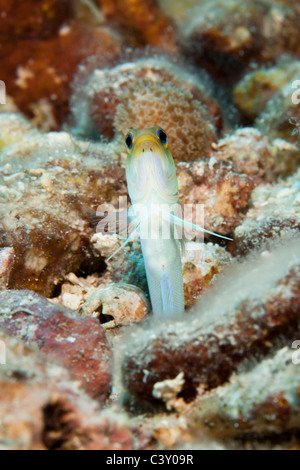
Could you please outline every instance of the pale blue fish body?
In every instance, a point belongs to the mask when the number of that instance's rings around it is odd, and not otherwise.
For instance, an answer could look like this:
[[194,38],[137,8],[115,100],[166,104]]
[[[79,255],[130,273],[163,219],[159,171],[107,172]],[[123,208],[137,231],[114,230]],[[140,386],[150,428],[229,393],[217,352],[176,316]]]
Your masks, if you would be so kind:
[[156,314],[174,315],[179,316],[184,312],[184,299],[183,280],[180,249],[180,241],[171,236],[170,239],[141,239],[142,250],[153,313]]
[[[149,129],[130,130],[126,137],[126,144],[128,153],[126,165],[126,173],[128,192],[133,206],[128,210],[118,213],[118,222],[109,233],[118,232],[121,236],[129,230],[129,236],[117,251],[110,256],[108,260],[124,247],[135,234],[140,233],[142,250],[153,313],[157,315],[162,315],[178,316],[184,314],[184,294],[180,242],[183,227],[199,231],[203,231],[229,240],[231,239],[214,233],[181,218],[181,212],[178,196],[178,185],[174,160],[168,148],[167,135],[160,127],[154,127]],[[102,233],[109,222],[115,220],[115,213],[111,214],[97,213],[101,221],[98,227]]]
[[177,228],[171,220],[166,215],[171,212],[178,203],[178,187],[175,164],[165,141],[166,134],[159,126],[149,129],[131,130],[129,134],[132,138],[132,142],[128,138],[129,148],[126,169],[127,185],[133,208],[137,207],[141,223],[140,228],[141,244],[153,314],[158,315],[181,315],[184,311],[184,293],[180,246],[180,242],[176,234]]

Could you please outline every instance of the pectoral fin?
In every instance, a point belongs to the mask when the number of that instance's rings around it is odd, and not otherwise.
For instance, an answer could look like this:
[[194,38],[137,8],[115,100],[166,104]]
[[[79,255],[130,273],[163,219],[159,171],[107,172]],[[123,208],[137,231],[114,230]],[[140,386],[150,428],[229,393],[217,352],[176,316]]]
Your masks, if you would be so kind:
[[203,228],[190,222],[184,220],[178,217],[171,213],[168,215],[174,223],[175,225],[180,226],[182,226],[191,229],[204,232],[224,239],[229,240],[231,241],[232,239],[210,231]]
[[105,234],[117,234],[126,238],[128,234],[130,235],[137,226],[139,222],[135,217],[129,214],[127,209],[120,212],[103,213],[98,211],[95,211],[86,206],[82,206],[82,210],[84,214],[91,224],[92,225],[97,227],[97,232]]
[[108,261],[114,256],[122,249],[126,246],[129,241],[133,239],[138,232],[140,227],[140,224],[138,224],[134,230],[131,233],[121,246],[111,255],[107,259],[106,261]]

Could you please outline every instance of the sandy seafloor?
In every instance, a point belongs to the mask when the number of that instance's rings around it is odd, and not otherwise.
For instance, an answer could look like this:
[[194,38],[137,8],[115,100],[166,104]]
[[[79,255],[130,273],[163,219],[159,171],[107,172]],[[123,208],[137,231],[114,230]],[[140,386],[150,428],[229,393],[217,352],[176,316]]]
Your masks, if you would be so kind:
[[[300,449],[300,411],[300,137],[300,6],[298,0],[156,0],[0,0],[0,449],[91,450]],[[107,258],[124,243],[121,235],[97,232],[88,209],[118,210],[120,197],[125,207],[130,205],[125,174],[127,153],[124,139],[128,130],[162,126],[176,165],[180,203],[203,206],[205,228],[232,240],[206,234],[202,240],[193,240],[181,254],[186,312],[176,319],[152,314],[140,241],[136,236],[108,262]]]

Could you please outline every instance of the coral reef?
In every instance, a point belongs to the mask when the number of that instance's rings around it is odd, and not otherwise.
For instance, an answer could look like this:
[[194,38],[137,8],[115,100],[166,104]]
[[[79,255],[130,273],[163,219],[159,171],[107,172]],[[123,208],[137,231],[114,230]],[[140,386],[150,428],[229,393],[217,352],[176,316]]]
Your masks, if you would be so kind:
[[183,371],[184,383],[178,396],[188,401],[195,399],[197,395],[223,384],[238,367],[245,358],[269,352],[278,337],[290,339],[295,333],[299,319],[300,281],[299,239],[260,256],[260,259],[246,262],[228,269],[201,300],[193,314],[179,321],[174,321],[166,325],[157,324],[153,326],[153,334],[149,338],[138,329],[131,333],[130,347],[123,348],[124,359],[122,369],[122,378],[129,399],[139,404],[148,403],[157,404],[157,397],[154,393],[155,384],[175,378]]
[[[106,262],[107,268],[100,281],[106,285],[112,283],[123,283],[135,285],[147,293],[147,284],[145,272],[145,268],[141,248],[140,241],[137,239],[133,239],[120,251],[111,259]],[[106,258],[113,254],[120,247],[124,240],[114,235],[112,236],[100,233],[95,233],[91,239],[95,252]]]
[[5,289],[7,286],[11,267],[14,260],[14,252],[13,248],[4,248],[0,250],[0,289]]
[[[69,1],[44,0],[38,3],[31,1],[32,6],[25,2],[4,2],[7,7],[2,8],[0,42],[0,57],[1,79],[7,84],[7,92],[14,100],[20,110],[28,115],[42,128],[46,126],[46,130],[58,130],[69,112],[69,99],[71,92],[71,83],[79,65],[83,60],[92,55],[100,55],[103,61],[111,62],[121,51],[121,40],[117,31],[113,31],[106,27],[84,23],[79,19],[74,18],[74,14],[69,18],[72,10],[71,5],[76,3]],[[24,15],[24,10],[31,11],[30,15]]]
[[124,284],[118,285],[111,285],[101,289],[96,290],[86,301],[82,307],[82,314],[95,317],[101,321],[101,315],[112,319],[109,322],[105,323],[105,328],[113,328],[120,325],[138,322],[145,316],[150,309],[146,299],[141,290],[133,286]]
[[198,243],[194,242],[190,251],[187,246],[182,257],[183,275],[185,302],[186,308],[194,305],[199,298],[211,285],[216,275],[222,271],[231,261],[231,257],[228,252],[224,248],[210,242],[208,243]]
[[299,121],[300,117],[299,105],[297,102],[293,102],[292,97],[295,92],[294,85],[295,80],[293,79],[280,88],[278,92],[269,100],[263,112],[258,117],[255,124],[263,133],[273,139],[279,138],[295,144],[299,143],[299,136],[294,131],[295,129],[294,122]]
[[[0,449],[113,450],[278,449],[300,449],[299,421],[300,249],[300,210],[299,19],[300,9],[298,0],[185,0],[23,0],[0,0]],[[97,231],[97,213],[120,211],[129,207],[125,170],[127,156],[124,136],[129,129],[162,126],[168,137],[168,145],[174,158],[184,219],[192,220],[196,203],[203,208],[201,227],[230,239],[224,240],[210,233],[186,231],[181,252],[186,313],[179,318],[157,318],[152,314],[140,240],[137,234],[110,259],[111,255],[125,243],[123,235]]]
[[1,12],[1,28],[0,39],[8,41],[13,38],[16,41],[21,40],[48,39],[57,34],[61,26],[73,16],[74,4],[74,0],[42,0],[38,2],[33,1],[19,2],[16,0],[12,0],[9,2],[2,0],[0,4]]
[[164,128],[168,134],[173,158],[178,161],[188,161],[209,156],[211,145],[216,139],[216,128],[220,125],[221,113],[219,106],[207,91],[207,78],[203,72],[203,80],[192,73],[188,74],[163,56],[152,58],[144,58],[124,63],[113,68],[95,70],[87,82],[80,86],[73,97],[73,113],[76,125],[76,131],[84,135],[90,133],[93,127],[105,137],[112,138],[114,134],[124,136],[129,128],[147,128],[158,124]]

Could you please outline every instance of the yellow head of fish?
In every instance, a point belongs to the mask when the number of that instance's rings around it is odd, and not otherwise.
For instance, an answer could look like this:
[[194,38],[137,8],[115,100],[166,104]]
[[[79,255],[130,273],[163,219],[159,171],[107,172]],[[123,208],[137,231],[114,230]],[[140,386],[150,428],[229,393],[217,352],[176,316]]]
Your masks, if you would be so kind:
[[128,153],[126,165],[126,172],[128,191],[133,204],[140,203],[148,203],[153,202],[158,203],[168,203],[173,204],[178,202],[178,186],[176,174],[176,170],[173,158],[168,148],[168,138],[166,132],[160,127],[156,126],[148,129],[131,129],[127,134],[125,141]]

